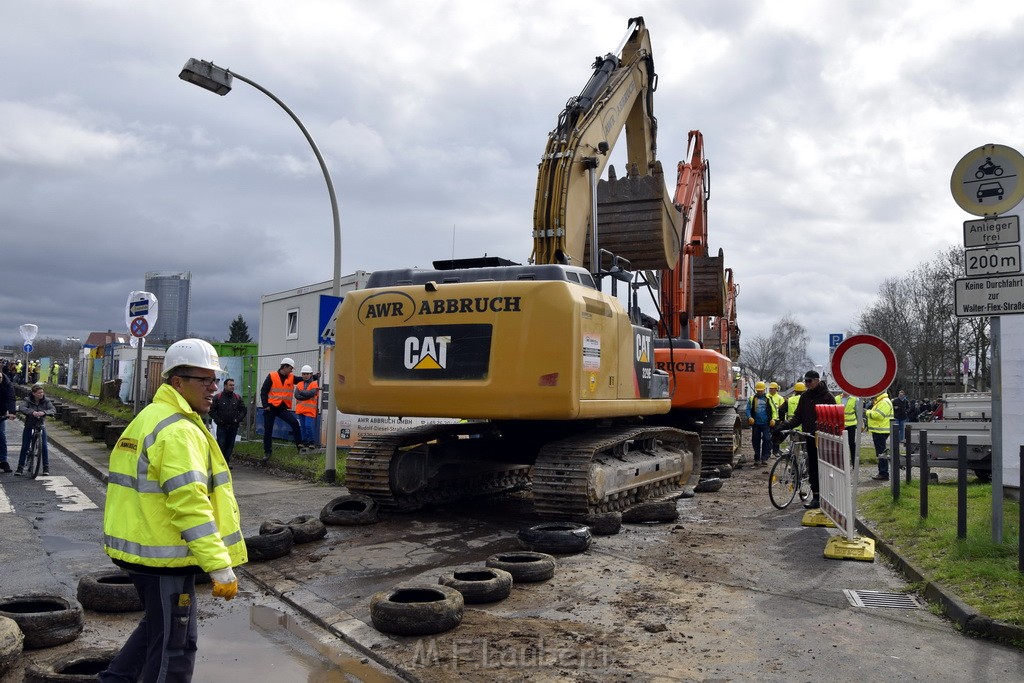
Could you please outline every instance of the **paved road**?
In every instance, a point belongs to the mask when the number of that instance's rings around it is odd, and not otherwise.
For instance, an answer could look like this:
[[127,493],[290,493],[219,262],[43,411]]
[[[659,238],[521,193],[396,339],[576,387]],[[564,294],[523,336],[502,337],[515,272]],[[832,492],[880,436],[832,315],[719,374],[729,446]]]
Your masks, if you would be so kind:
[[[0,558],[3,574],[0,591],[5,597],[35,592],[74,597],[80,577],[90,573],[114,568],[102,550],[102,521],[105,486],[96,474],[106,449],[56,424],[51,424],[50,477],[31,478],[0,474],[0,524],[3,530]],[[271,594],[242,578],[242,596],[229,603],[210,599],[201,588],[200,611],[200,648],[196,681],[267,680],[268,672],[273,672],[273,680],[392,680],[385,670]],[[63,646],[26,652],[21,664],[2,678],[2,683],[21,681],[24,663],[56,658],[82,647],[119,647],[138,621],[140,613],[107,615],[86,610],[86,630],[75,642]],[[272,509],[266,504],[267,492],[284,488],[294,493],[303,490],[303,483],[286,486],[261,476],[248,484],[238,482],[240,504],[247,519],[257,519],[256,509]],[[21,440],[21,423],[10,422],[7,426],[9,454],[14,466]],[[76,448],[76,458],[53,442],[59,441]],[[250,480],[244,473],[238,480]]]

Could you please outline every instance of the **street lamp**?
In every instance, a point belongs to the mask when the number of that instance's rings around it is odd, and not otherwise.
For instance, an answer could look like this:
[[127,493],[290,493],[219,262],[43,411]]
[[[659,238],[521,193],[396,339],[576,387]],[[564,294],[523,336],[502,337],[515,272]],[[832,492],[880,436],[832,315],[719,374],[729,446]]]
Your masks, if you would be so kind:
[[[230,92],[233,77],[252,86],[272,99],[290,116],[300,129],[313,151],[321,167],[330,197],[333,218],[334,240],[334,251],[332,293],[333,297],[340,297],[341,227],[336,195],[328,168],[314,140],[298,117],[275,95],[252,80],[217,66],[210,62],[189,58],[178,77],[222,96]],[[327,447],[324,478],[329,483],[333,483],[336,479],[337,437],[336,387],[330,391],[327,410]],[[335,368],[337,347],[331,352],[327,370],[330,384],[335,384]]]

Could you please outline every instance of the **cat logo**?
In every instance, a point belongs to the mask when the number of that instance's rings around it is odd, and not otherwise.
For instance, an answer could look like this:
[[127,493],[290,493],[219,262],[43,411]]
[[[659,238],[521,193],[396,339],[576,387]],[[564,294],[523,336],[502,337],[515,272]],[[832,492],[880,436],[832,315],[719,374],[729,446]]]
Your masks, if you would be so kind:
[[635,336],[636,348],[636,354],[635,358],[638,363],[646,364],[650,362],[652,339],[650,335],[644,334],[638,334]]
[[447,352],[452,336],[406,337],[404,344],[404,365],[407,370],[442,370],[447,368]]

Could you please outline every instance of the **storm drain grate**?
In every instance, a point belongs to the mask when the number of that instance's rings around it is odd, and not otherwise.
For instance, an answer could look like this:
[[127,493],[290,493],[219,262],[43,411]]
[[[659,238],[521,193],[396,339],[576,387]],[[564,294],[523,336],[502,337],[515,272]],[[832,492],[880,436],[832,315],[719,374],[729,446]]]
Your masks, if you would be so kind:
[[898,593],[868,590],[856,590],[844,589],[844,593],[852,606],[866,608],[922,609],[921,605],[914,596],[906,593]]

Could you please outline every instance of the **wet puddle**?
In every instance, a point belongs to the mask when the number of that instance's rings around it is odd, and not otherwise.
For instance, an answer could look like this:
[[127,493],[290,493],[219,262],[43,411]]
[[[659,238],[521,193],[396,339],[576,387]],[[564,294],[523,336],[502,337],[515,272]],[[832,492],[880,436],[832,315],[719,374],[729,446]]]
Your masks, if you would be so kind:
[[254,605],[248,608],[230,609],[223,614],[200,618],[199,649],[196,667],[196,680],[303,681],[314,683],[352,682],[381,683],[401,680],[383,672],[364,657],[337,640],[332,643],[323,643],[294,617],[267,606]]

